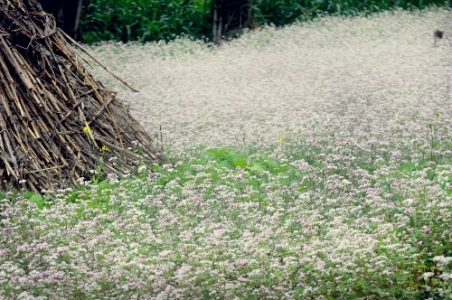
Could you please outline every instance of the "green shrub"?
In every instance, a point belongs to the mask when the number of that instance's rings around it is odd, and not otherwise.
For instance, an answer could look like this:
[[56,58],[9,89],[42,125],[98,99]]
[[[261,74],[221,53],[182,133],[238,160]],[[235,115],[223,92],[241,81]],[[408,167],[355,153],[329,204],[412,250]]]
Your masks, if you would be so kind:
[[196,38],[202,38],[202,36],[207,34],[209,13],[206,11],[208,4],[206,1],[172,0],[163,1],[159,0],[140,0],[136,1],[126,0],[115,1],[109,0],[86,0],[84,5],[80,27],[81,37],[85,43],[92,43],[107,40],[127,41],[138,40],[142,42],[160,40],[170,40],[177,36],[186,35]]
[[[168,41],[178,36],[185,35],[195,39],[212,39],[212,19],[211,15],[213,0],[121,0],[117,1],[109,0],[85,0],[80,25],[81,40],[89,44],[107,40],[113,40],[125,42],[138,40],[142,42],[163,40]],[[430,5],[444,6],[445,2],[441,0],[348,0],[257,0],[252,2],[252,18],[258,25],[271,24],[280,27],[298,21],[308,20],[320,15],[329,14],[355,15],[362,12],[372,13],[399,7],[404,9],[423,8]]]

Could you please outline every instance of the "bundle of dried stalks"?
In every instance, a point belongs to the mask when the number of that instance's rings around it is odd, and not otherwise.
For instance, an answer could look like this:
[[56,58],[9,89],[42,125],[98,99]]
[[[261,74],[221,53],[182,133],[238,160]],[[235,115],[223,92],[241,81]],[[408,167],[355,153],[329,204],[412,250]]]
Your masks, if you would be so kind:
[[68,42],[70,38],[57,28],[53,17],[43,11],[37,0],[0,0],[0,177],[4,188],[8,186],[23,187],[33,191],[39,191],[63,184],[76,184],[77,179],[100,166],[104,172],[120,175],[131,171],[142,157],[157,161],[157,152],[145,131],[129,113],[123,104],[115,97],[115,93],[104,89],[101,83],[95,81],[82,65],[81,58],[73,50]]

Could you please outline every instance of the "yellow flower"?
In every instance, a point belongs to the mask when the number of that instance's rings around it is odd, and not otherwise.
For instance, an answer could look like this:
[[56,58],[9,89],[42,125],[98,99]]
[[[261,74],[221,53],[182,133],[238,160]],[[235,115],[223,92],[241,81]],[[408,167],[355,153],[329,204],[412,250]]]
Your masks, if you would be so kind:
[[104,144],[101,149],[98,149],[102,152],[108,152],[111,151],[107,148],[109,147],[106,147]]
[[286,138],[284,134],[280,134],[278,139],[281,144],[285,139]]
[[83,128],[83,132],[87,134],[93,133],[92,132],[92,131],[89,126],[86,126]]

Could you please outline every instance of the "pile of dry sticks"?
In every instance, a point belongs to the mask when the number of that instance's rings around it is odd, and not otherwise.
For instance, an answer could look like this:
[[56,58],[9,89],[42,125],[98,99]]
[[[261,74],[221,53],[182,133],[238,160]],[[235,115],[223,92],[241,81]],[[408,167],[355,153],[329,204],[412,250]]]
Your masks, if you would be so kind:
[[157,150],[153,147],[151,139],[142,127],[129,113],[123,103],[116,98],[114,92],[104,89],[101,83],[95,81],[83,66],[82,59],[72,48],[69,42],[76,43],[56,26],[54,17],[43,11],[37,0],[0,0],[0,178],[3,189],[14,187],[38,192],[59,187],[65,184],[74,185],[79,178],[100,166],[105,173],[113,173],[120,175],[132,171],[143,157],[152,160],[157,160]]

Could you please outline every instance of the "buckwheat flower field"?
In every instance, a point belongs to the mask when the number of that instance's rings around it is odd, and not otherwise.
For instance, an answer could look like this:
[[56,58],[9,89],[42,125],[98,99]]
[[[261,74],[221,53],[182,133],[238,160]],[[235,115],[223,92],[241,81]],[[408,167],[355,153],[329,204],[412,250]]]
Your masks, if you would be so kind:
[[[452,33],[451,11],[432,8],[414,12],[386,12],[366,18],[329,17],[280,29],[264,27],[217,48],[182,38],[170,43],[134,44],[105,43],[89,49],[97,58],[141,92],[130,92],[98,66],[90,71],[130,106],[130,112],[147,129],[170,158],[171,164],[146,166],[123,178],[109,175],[107,180],[59,191],[52,205],[8,193],[1,202],[0,299],[452,299],[452,49],[447,36]],[[445,37],[433,46],[433,32],[437,29],[445,30]]]

